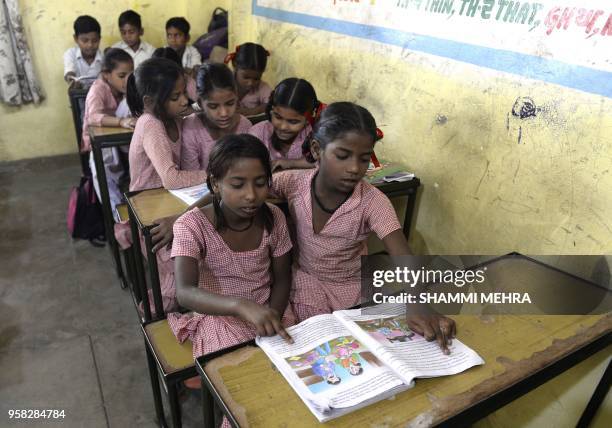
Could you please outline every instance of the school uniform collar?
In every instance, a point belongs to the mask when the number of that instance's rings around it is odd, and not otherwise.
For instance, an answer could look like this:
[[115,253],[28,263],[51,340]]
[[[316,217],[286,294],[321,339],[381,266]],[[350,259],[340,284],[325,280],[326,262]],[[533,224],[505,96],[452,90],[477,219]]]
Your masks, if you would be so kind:
[[140,52],[143,52],[145,47],[145,43],[142,39],[140,42],[139,47],[136,51],[133,51],[123,40],[119,42],[119,47],[129,53],[136,54]]
[[[94,62],[102,62],[102,54],[99,48],[96,53],[96,55],[94,59]],[[84,61],[80,47],[77,45],[76,44],[76,49],[77,53],[76,54],[76,58]]]

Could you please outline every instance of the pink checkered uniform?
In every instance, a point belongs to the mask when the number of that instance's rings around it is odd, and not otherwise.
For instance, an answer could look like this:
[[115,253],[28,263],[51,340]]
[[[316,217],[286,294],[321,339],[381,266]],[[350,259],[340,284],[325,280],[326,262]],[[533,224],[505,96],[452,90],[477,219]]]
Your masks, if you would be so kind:
[[151,114],[145,113],[138,118],[131,142],[129,154],[130,173],[131,177],[130,190],[132,191],[163,187],[167,189],[176,189],[201,184],[206,181],[206,173],[202,171],[184,171],[180,169],[182,138],[182,119],[176,121],[179,132],[178,141],[172,141],[168,135],[162,122]]
[[361,286],[361,255],[367,254],[367,237],[373,230],[380,239],[401,228],[392,204],[383,193],[370,184],[363,180],[358,183],[350,197],[333,214],[319,233],[314,233],[312,216],[311,182],[319,168],[311,170],[291,170],[273,174],[272,193],[288,201],[290,214],[296,225],[296,241],[297,250],[294,254],[294,260],[292,276],[293,285],[290,299],[293,310],[299,322],[314,315],[352,307],[360,302]]
[[[206,170],[208,163],[210,152],[217,140],[214,139],[204,125],[201,118],[200,114],[193,114],[185,118],[183,125],[183,145],[181,153],[181,168],[185,170]],[[251,122],[245,117],[241,115],[239,121],[234,133],[237,134],[247,133],[251,126]]]
[[102,77],[98,77],[91,86],[87,94],[83,118],[82,137],[81,152],[87,152],[91,151],[91,145],[89,131],[89,126],[102,126],[102,119],[106,116],[114,116],[121,98],[117,99],[113,94],[110,86]]
[[260,139],[269,150],[271,160],[284,159],[295,160],[303,158],[302,144],[312,131],[312,127],[308,124],[298,133],[286,154],[281,153],[274,148],[272,144],[272,137],[274,133],[274,127],[270,121],[263,121],[253,126],[249,129],[248,133]]
[[[184,171],[179,168],[181,152],[182,119],[176,121],[179,132],[179,137],[176,141],[172,141],[167,134],[163,123],[151,114],[145,113],[138,118],[130,146],[129,153],[130,175],[130,190],[135,191],[163,187],[167,189],[176,189],[200,184],[206,181],[206,173],[202,171]],[[169,251],[165,247],[156,252],[164,311],[175,310],[177,306],[175,297],[174,268]],[[150,298],[152,309],[154,303]]]
[[[285,255],[292,247],[284,215],[278,207],[268,204],[274,219],[274,226],[270,234],[264,230],[260,245],[256,250],[237,252],[230,249],[208,218],[197,208],[186,213],[177,220],[174,226],[174,240],[172,250],[172,257],[185,256],[197,259],[199,267],[199,288],[222,295],[245,298],[262,305],[268,304],[272,282],[271,269],[271,258]],[[191,340],[193,344],[193,355],[196,357],[255,338],[256,332],[251,324],[236,317],[228,316],[215,316],[192,312],[187,314],[175,313],[168,314],[168,323],[179,341]],[[283,318],[283,325],[290,326],[295,322],[294,317],[288,306]]]
[[270,86],[264,81],[260,81],[260,83],[257,88],[246,93],[239,101],[239,106],[242,108],[255,108],[268,103],[272,90]]

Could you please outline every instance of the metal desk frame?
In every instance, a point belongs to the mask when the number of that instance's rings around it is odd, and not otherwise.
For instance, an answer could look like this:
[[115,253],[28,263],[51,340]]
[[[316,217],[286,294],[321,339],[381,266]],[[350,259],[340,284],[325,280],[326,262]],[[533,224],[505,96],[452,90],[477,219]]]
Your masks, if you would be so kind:
[[120,254],[119,247],[113,232],[114,228],[114,219],[110,202],[106,172],[103,161],[102,149],[125,146],[130,144],[133,131],[126,129],[124,133],[120,133],[98,136],[94,136],[90,134],[94,160],[100,192],[107,242],[108,242],[115,265],[116,273],[120,281],[122,289],[128,287],[128,280],[123,271]]

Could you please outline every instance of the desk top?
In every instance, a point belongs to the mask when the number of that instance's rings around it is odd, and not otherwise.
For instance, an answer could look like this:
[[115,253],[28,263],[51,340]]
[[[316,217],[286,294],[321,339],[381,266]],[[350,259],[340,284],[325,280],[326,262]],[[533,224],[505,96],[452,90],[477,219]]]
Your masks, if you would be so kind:
[[154,224],[154,220],[161,218],[179,214],[189,206],[180,199],[176,197],[163,187],[155,189],[145,190],[127,198],[128,202],[134,211],[140,222],[140,226],[148,227]]
[[95,142],[112,142],[125,140],[128,144],[130,141],[134,130],[121,127],[113,127],[93,126],[89,126],[89,133],[92,140],[92,144]]
[[[437,424],[527,377],[550,364],[604,335],[612,330],[612,315],[588,316],[515,316],[511,315],[489,316],[461,315],[453,317],[457,324],[460,340],[478,352],[487,364],[472,368],[458,375],[427,379],[417,379],[415,387],[398,395],[328,422],[324,425],[336,427],[379,426],[393,427],[410,425],[429,426]],[[213,360],[206,365],[205,370],[229,409],[242,427],[273,427],[286,426],[289,420],[292,427],[309,427],[319,423],[259,347],[248,346]]]
[[[134,195],[128,197],[128,201],[141,223],[143,227],[151,226],[156,219],[179,214],[189,206],[173,195],[167,190],[163,188],[154,189],[144,190]],[[375,185],[384,192],[390,189],[393,197],[398,189],[416,189],[420,183],[417,177],[411,181],[400,183],[381,183]],[[380,176],[381,172],[380,170],[374,174],[370,174],[365,178],[370,181]],[[384,169],[385,174],[391,174],[402,169],[398,167],[392,167],[393,169]],[[276,203],[281,202],[276,200],[268,200],[272,203]],[[108,129],[118,129],[116,128],[105,128]],[[95,128],[101,129],[99,126]]]

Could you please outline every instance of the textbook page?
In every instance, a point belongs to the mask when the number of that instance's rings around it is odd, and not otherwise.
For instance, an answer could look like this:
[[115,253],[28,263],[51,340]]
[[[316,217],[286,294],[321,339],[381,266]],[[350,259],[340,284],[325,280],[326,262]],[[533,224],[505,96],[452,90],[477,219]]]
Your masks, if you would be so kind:
[[347,412],[334,412],[334,409],[346,409],[350,411],[374,401],[385,398],[409,387],[391,370],[387,367],[362,343],[358,340],[331,313],[313,317],[287,329],[294,341],[293,345],[288,343],[278,335],[273,337],[258,337],[256,342],[274,363],[296,392],[320,421],[327,420]]
[[204,183],[197,185],[189,187],[173,190],[169,190],[169,192],[186,203],[187,205],[191,205],[207,194],[209,190],[205,181]]
[[333,314],[351,331],[355,337],[368,347],[389,367],[394,370],[407,384],[416,377],[433,377],[456,374],[466,370],[476,365],[484,364],[484,360],[474,351],[455,338],[449,347],[450,355],[444,355],[436,341],[428,342],[421,336],[410,330],[405,321],[405,304],[382,304],[374,307],[352,310],[337,311]]

